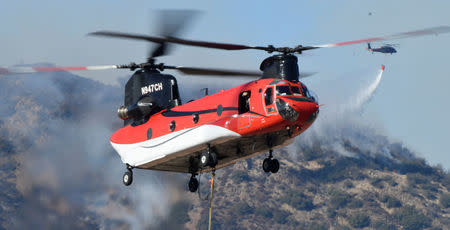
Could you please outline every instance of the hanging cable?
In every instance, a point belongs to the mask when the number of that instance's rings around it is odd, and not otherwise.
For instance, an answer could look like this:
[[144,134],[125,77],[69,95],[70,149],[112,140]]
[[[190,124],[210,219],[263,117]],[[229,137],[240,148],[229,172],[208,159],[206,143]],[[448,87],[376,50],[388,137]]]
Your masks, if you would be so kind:
[[215,170],[213,170],[212,173],[211,186],[210,197],[209,218],[209,225],[208,230],[211,230],[212,214],[213,195],[214,189],[214,182],[215,174]]

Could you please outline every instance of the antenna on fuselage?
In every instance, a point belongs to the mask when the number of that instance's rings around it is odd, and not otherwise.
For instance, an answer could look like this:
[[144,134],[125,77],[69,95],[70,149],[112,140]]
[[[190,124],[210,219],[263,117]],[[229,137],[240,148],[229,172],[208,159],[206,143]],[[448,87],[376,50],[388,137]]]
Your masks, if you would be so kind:
[[208,94],[208,88],[203,88],[200,90],[204,91],[204,96],[207,96]]

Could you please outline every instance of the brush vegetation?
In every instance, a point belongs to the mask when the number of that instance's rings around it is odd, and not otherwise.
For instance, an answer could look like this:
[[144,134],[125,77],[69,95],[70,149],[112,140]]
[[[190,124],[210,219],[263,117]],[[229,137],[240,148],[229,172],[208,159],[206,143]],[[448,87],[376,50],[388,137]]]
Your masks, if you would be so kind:
[[[294,153],[280,150],[275,153],[281,164],[281,170],[276,174],[265,174],[261,168],[262,156],[241,162],[224,170],[219,170],[216,177],[213,224],[214,229],[412,229],[446,229],[450,224],[450,219],[448,214],[450,210],[449,173],[439,167],[431,167],[422,159],[414,156],[412,152],[400,144],[385,142],[391,155],[369,154],[355,146],[351,147],[355,155],[350,157],[322,148],[301,149]],[[200,201],[195,195],[187,194],[191,207],[184,209],[189,219],[182,225],[178,225],[179,229],[207,229],[208,203]],[[313,157],[314,153],[321,157]]]

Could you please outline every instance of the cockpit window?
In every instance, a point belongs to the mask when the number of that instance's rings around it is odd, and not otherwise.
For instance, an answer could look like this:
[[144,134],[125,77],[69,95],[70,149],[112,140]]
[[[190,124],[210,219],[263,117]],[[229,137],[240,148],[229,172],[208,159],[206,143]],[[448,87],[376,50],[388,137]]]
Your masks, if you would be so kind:
[[292,93],[289,86],[276,86],[276,94],[277,96],[284,95],[292,95]]
[[303,96],[307,97],[318,103],[318,99],[317,95],[313,92],[309,90],[308,89],[305,85],[301,85],[301,89]]
[[301,87],[302,95],[306,97],[310,97],[308,95],[308,91],[306,87],[307,86],[302,85]]
[[268,89],[266,90],[264,95],[265,99],[265,105],[271,105],[273,102],[273,90],[271,86],[270,88],[266,88]]
[[293,95],[297,96],[301,96],[301,93],[299,87],[295,86],[291,86],[291,90],[293,94]]

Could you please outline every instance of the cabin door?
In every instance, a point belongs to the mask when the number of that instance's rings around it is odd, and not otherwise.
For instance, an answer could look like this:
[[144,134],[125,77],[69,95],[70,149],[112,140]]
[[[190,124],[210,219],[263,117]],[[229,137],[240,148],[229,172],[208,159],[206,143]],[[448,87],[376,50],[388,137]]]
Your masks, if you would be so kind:
[[240,129],[249,127],[251,124],[251,117],[249,112],[250,110],[250,103],[251,91],[244,91],[239,95],[238,108],[238,126]]

